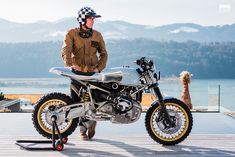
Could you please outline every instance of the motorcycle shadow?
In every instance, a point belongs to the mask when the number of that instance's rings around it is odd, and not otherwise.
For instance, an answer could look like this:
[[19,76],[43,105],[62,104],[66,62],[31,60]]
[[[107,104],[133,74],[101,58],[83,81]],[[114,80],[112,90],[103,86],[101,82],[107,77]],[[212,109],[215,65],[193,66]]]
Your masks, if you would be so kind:
[[[131,156],[141,157],[146,156],[153,155],[156,153],[153,150],[140,147],[133,145],[127,144],[123,142],[113,140],[101,139],[92,139],[92,140],[85,142],[86,148],[79,148],[79,146],[80,144],[67,143],[66,145],[71,146],[73,146],[69,148],[65,148],[61,153],[64,155],[71,156],[95,156],[97,157],[112,156],[124,157]],[[103,150],[98,148],[102,148],[99,146],[102,145]],[[97,144],[97,148],[96,146]],[[110,149],[111,147],[111,151]]]
[[[164,146],[157,144],[153,144],[146,146],[141,147],[134,144],[128,144],[124,142],[112,140],[104,139],[94,139],[90,141],[89,140],[86,144],[86,148],[79,148],[79,145],[71,144],[72,148],[68,148],[61,152],[63,154],[69,156],[74,156],[72,155],[81,156],[87,155],[90,156],[96,156],[100,157],[107,156],[118,156],[122,157],[133,156],[139,157],[148,156],[154,156],[158,155],[163,156],[171,156],[176,155],[177,157],[180,156],[234,156],[235,152],[223,150],[222,149],[210,148],[195,146],[190,146],[179,144],[180,145],[170,146]],[[96,144],[98,145],[102,145],[104,147],[97,146],[96,148]],[[146,148],[146,147],[150,147],[151,148]],[[74,148],[74,146],[76,147],[78,148]]]
[[181,155],[186,156],[184,155],[191,156],[204,156],[213,157],[218,156],[220,157],[235,156],[235,151],[231,151],[215,148],[208,148],[206,145],[202,147],[196,146],[189,146],[181,144],[173,146],[162,146],[165,148],[171,150],[169,151],[160,151],[156,154],[161,155],[166,155],[166,154],[170,156],[171,155],[177,155],[177,157]]

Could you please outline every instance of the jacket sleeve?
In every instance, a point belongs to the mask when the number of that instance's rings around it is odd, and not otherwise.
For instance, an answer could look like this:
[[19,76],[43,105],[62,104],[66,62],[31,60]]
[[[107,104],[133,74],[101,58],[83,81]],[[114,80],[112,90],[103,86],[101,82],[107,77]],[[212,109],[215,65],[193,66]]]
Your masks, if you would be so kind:
[[108,55],[106,50],[105,43],[101,34],[99,32],[100,36],[99,47],[98,53],[99,51],[100,56],[99,65],[98,63],[97,69],[100,71],[102,71],[106,66]]
[[64,64],[64,66],[68,66],[68,67],[72,66],[72,58],[71,60],[72,52],[73,44],[73,40],[70,34],[70,32],[66,32],[68,33],[66,34],[62,48],[62,57]]

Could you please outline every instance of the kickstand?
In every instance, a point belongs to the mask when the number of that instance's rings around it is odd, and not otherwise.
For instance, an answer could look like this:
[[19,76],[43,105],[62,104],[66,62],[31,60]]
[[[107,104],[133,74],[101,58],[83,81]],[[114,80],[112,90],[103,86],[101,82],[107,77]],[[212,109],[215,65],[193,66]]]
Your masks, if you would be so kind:
[[[62,137],[57,124],[56,121],[57,118],[54,114],[51,118],[52,122],[52,140],[17,140],[15,144],[19,146],[23,149],[28,150],[53,150],[62,151],[64,147],[64,144],[66,144],[68,139],[66,136],[66,138],[62,138]],[[23,145],[23,143],[34,144],[52,144],[52,147],[35,147]],[[57,142],[55,136],[55,131],[57,131],[59,138],[59,139]]]

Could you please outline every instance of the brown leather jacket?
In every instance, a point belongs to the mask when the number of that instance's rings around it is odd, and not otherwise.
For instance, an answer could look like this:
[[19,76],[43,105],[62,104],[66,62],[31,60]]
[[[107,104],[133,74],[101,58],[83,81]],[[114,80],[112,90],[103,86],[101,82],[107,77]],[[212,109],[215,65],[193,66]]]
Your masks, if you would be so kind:
[[83,72],[92,72],[96,68],[100,71],[101,71],[105,68],[107,60],[108,55],[106,50],[104,41],[102,35],[98,31],[94,30],[93,29],[93,34],[91,37],[87,38],[81,38],[79,35],[80,28],[75,28],[68,31],[65,37],[64,42],[62,49],[62,56],[64,63],[65,66],[79,66]]

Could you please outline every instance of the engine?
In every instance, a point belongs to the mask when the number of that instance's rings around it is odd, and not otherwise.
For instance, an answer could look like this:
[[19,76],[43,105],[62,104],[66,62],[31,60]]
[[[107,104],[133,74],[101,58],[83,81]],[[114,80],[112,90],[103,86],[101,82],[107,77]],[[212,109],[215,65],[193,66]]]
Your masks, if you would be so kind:
[[107,114],[112,115],[111,121],[114,123],[119,123],[126,124],[134,122],[138,120],[142,111],[141,105],[137,102],[128,98],[124,97],[120,97],[115,101],[109,101],[102,106],[99,110],[100,111]]
[[94,92],[94,89],[92,93],[94,100],[95,98],[95,102],[103,105],[98,106],[98,111],[112,116],[111,121],[113,123],[119,123],[126,124],[134,122],[138,120],[141,114],[142,110],[142,108],[139,102],[142,101],[138,98],[142,96],[138,96],[139,93],[136,94],[135,98],[133,98],[129,95],[134,91],[133,87],[119,87],[115,85],[115,86],[111,84],[110,87],[114,87],[116,88],[111,90],[110,94],[107,93],[96,89]]
[[[135,101],[131,102],[133,106],[126,112],[122,112],[120,115],[119,113],[114,116],[113,117],[111,120],[113,123],[124,123],[126,124],[134,122],[138,120],[141,114],[142,110],[140,103],[134,102]],[[124,102],[120,101],[122,102],[118,104],[119,108],[123,108],[123,109],[125,108],[127,104],[124,104],[127,102]]]

